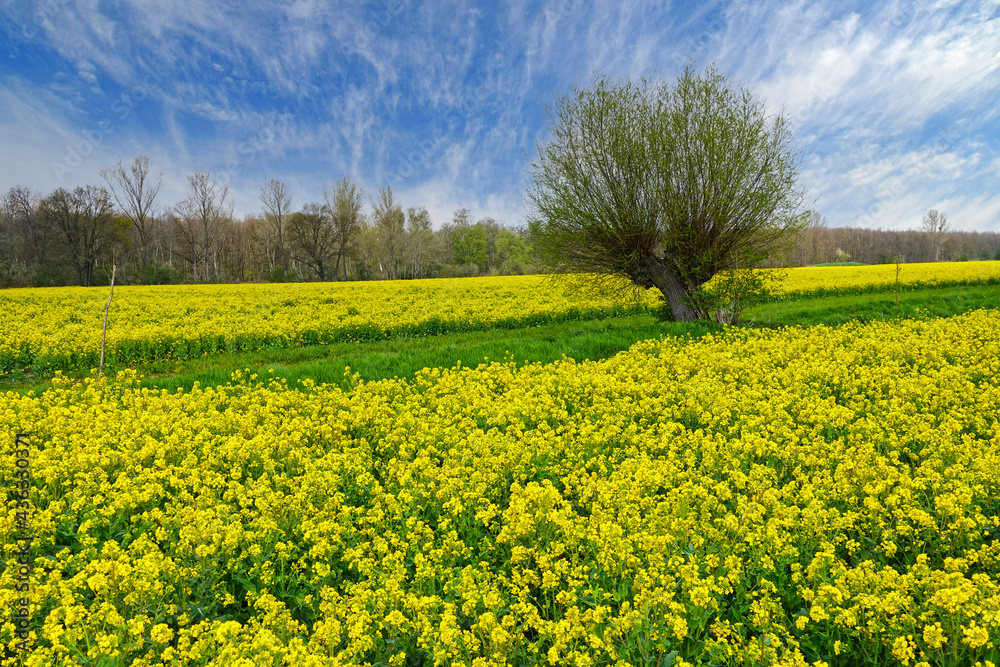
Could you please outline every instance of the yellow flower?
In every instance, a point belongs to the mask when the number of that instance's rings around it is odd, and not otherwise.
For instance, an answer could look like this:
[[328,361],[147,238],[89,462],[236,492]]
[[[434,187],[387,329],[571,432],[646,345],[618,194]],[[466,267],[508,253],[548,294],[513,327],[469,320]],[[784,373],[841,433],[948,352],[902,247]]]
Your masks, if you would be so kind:
[[914,659],[914,645],[910,637],[900,636],[893,641],[892,654],[905,665],[908,665],[910,660]]
[[986,628],[977,624],[976,621],[971,621],[969,625],[962,628],[963,634],[963,643],[967,644],[972,648],[978,648],[986,644],[989,640],[989,633]]
[[673,632],[678,639],[684,639],[688,633],[688,627],[686,619],[679,616],[674,619],[673,626]]
[[929,647],[935,649],[939,648],[947,642],[947,638],[943,631],[942,627],[940,623],[936,623],[932,625],[925,626],[923,633],[923,638]]
[[150,631],[150,637],[152,641],[160,644],[170,642],[174,635],[173,630],[165,624],[161,623],[153,626]]
[[691,602],[698,607],[705,608],[708,606],[710,598],[710,592],[707,586],[700,586],[694,588],[691,592]]

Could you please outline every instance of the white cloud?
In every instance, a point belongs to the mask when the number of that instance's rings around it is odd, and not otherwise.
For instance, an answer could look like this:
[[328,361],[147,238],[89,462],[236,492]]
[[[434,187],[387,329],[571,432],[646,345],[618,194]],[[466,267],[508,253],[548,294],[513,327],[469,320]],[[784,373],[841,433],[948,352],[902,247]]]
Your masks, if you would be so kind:
[[[350,173],[374,190],[392,175],[415,206],[424,195],[438,225],[462,205],[503,220],[521,215],[524,169],[541,133],[543,103],[573,83],[585,84],[596,69],[618,77],[655,72],[673,78],[691,57],[701,66],[712,61],[793,117],[797,141],[807,152],[802,182],[820,198],[820,209],[834,225],[856,222],[873,202],[883,200],[878,225],[907,225],[930,202],[947,199],[964,220],[990,221],[1000,163],[996,141],[1000,103],[1000,2],[833,4],[813,0],[711,1],[687,9],[644,0],[600,4],[578,0],[516,1],[498,12],[467,0],[443,0],[437,3],[332,3],[310,0],[242,6],[232,3],[126,1],[115,5],[85,0],[33,17],[22,4],[0,0],[0,13],[17,48],[51,48],[54,74],[42,78],[10,73],[2,79],[0,135],[5,153],[33,156],[24,166],[2,177],[38,173],[39,187],[48,187],[44,173],[89,126],[107,116],[115,126],[89,160],[138,149],[159,157],[183,191],[183,174],[199,166],[222,170],[235,160],[245,182],[234,183],[238,209],[255,210],[255,180],[264,171],[289,181],[303,201],[316,199],[319,184]],[[290,119],[286,131],[248,158],[247,142],[282,113]],[[125,106],[112,106],[124,90],[142,92]],[[89,178],[83,165],[73,175]]]

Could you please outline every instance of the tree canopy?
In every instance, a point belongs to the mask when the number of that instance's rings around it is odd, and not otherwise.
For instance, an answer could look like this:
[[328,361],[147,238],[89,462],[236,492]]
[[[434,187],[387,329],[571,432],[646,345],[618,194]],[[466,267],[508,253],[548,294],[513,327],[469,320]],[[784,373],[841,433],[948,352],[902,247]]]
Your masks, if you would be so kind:
[[533,215],[529,225],[537,254],[552,271],[593,273],[598,278],[626,279],[638,287],[660,289],[677,321],[709,317],[710,306],[702,287],[719,272],[753,267],[794,240],[794,233],[803,223],[797,214],[805,194],[795,186],[800,159],[793,147],[789,119],[781,114],[768,114],[764,103],[710,66],[700,75],[689,65],[673,85],[655,78],[614,81],[598,75],[589,88],[574,88],[547,107],[547,128],[552,138],[539,145],[527,197]]

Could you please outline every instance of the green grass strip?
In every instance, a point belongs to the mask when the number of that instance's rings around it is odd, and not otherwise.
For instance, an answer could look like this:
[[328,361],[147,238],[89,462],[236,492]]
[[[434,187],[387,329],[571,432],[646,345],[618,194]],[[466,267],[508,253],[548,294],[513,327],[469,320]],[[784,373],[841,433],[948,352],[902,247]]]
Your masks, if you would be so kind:
[[932,317],[947,317],[982,308],[994,308],[1000,306],[1000,284],[992,280],[989,284],[962,285],[943,287],[924,287],[918,290],[900,290],[898,306],[893,291],[881,291],[877,293],[802,296],[762,305],[744,312],[744,324],[751,326],[812,326],[821,324],[833,326],[852,321],[866,321],[890,319]]

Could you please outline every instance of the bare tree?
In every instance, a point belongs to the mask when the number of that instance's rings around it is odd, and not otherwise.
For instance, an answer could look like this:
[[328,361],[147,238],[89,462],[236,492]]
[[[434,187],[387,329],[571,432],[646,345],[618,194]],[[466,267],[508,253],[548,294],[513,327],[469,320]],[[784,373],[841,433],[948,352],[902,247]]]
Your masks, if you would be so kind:
[[302,211],[291,214],[288,220],[288,234],[291,248],[296,259],[312,269],[320,281],[327,281],[329,265],[336,252],[336,234],[325,206],[315,203],[309,203],[304,206]]
[[336,248],[335,256],[334,279],[340,280],[341,266],[343,268],[345,280],[347,276],[347,257],[351,253],[355,239],[361,228],[362,217],[361,213],[363,190],[348,177],[344,177],[338,181],[330,188],[324,186],[323,193],[326,207],[329,213],[334,233]]
[[193,281],[197,281],[199,274],[199,250],[200,246],[197,227],[193,219],[182,215],[178,212],[170,211],[165,215],[165,221],[169,228],[168,263],[173,266],[176,258],[178,265],[186,265],[188,274]]
[[792,254],[792,264],[802,266],[825,262],[825,258],[833,252],[831,231],[827,228],[826,218],[816,211],[808,210],[799,216],[802,228],[796,236],[794,250]]
[[264,208],[264,216],[267,223],[274,234],[274,250],[271,268],[280,268],[283,272],[287,270],[287,255],[285,233],[285,224],[291,208],[291,198],[287,195],[285,183],[276,179],[271,179],[260,186],[260,200]]
[[428,211],[423,207],[411,207],[407,210],[406,233],[406,241],[407,261],[410,274],[413,278],[422,278],[427,277],[429,261],[433,251],[434,235],[432,228],[432,223]]
[[245,282],[251,277],[252,239],[253,227],[255,222],[254,218],[249,217],[242,220],[224,219],[220,226],[220,234],[221,242],[220,246],[221,262],[223,270],[222,276],[224,280],[229,281]]
[[184,233],[194,245],[193,271],[195,279],[212,280],[213,270],[216,277],[218,276],[218,251],[220,246],[219,227],[224,219],[231,217],[232,203],[229,199],[228,185],[220,185],[211,177],[210,173],[199,170],[188,176],[190,195],[176,206],[176,211],[185,229]]
[[[256,280],[262,280],[275,279],[269,273],[274,267],[274,249],[273,230],[268,222],[261,216],[249,215],[244,218],[243,224],[245,228],[248,258],[247,257],[249,279]],[[287,275],[281,277],[282,280],[287,279]]]
[[154,179],[150,177],[150,161],[146,155],[138,155],[128,167],[122,161],[121,156],[112,167],[102,169],[100,173],[109,186],[111,194],[124,216],[131,224],[138,238],[141,264],[144,266],[150,263],[150,251],[152,243],[153,225],[151,214],[155,200],[162,184],[162,171]]
[[[391,187],[384,187],[379,190],[378,197],[372,201],[373,210],[373,224],[377,237],[377,243],[380,256],[380,272],[383,278],[398,279],[400,266],[403,254],[405,215],[401,207],[394,199]],[[381,266],[382,261],[386,266]]]
[[939,261],[941,252],[946,235],[950,228],[950,223],[946,214],[935,209],[931,209],[923,216],[922,225],[922,229],[929,237],[934,254],[934,262]]
[[19,242],[14,223],[14,219],[5,197],[0,203],[0,287],[12,286],[15,277],[24,272],[23,259],[19,252]]
[[16,186],[9,189],[4,198],[2,204],[10,228],[9,233],[11,246],[26,266],[30,266],[36,271],[41,272],[46,270],[56,232],[51,217],[39,215],[41,196],[36,192],[25,186]]
[[93,275],[98,259],[117,242],[123,241],[125,231],[129,225],[128,221],[116,216],[107,191],[101,186],[77,187],[72,193],[61,187],[42,202],[39,214],[45,216],[60,230],[63,243],[72,259],[79,284],[89,286],[93,285]]

